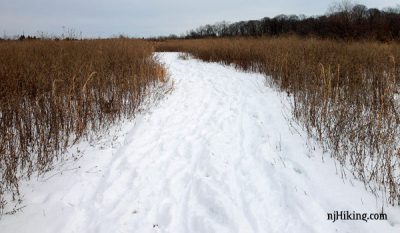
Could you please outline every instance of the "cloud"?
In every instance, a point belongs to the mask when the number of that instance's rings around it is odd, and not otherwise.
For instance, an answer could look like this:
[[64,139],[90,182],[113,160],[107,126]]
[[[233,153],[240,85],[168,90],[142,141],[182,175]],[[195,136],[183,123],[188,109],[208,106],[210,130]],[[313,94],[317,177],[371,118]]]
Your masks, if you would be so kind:
[[[212,23],[219,21],[234,21],[252,19],[257,19],[267,16],[272,17],[279,14],[296,14],[317,15],[325,13],[332,0],[289,0],[276,1],[254,0],[249,1],[241,0],[204,0],[200,1],[180,0],[150,0],[146,1],[132,0],[39,0],[32,1],[14,0],[0,0],[0,30],[9,34],[34,33],[39,30],[54,34],[61,34],[63,26],[81,31],[85,36],[92,37],[100,36],[104,37],[122,33],[126,35],[137,36],[144,36],[167,35],[171,33],[179,34],[203,24]],[[367,0],[364,4],[370,7],[378,7],[395,6],[397,2],[390,0]]]

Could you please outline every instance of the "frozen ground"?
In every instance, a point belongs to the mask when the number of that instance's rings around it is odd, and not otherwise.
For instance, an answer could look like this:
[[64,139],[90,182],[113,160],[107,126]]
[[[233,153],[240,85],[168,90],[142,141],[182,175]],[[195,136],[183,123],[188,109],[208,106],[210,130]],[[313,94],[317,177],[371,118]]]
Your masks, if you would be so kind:
[[0,221],[0,233],[49,232],[140,232],[198,233],[295,232],[400,232],[400,209],[385,207],[388,221],[338,221],[334,223],[327,221],[327,213],[339,210],[373,213],[381,211],[381,204],[356,181],[344,181],[337,175],[333,161],[325,154],[323,163],[321,151],[307,148],[305,137],[291,131],[283,114],[284,105],[278,93],[267,87],[261,75],[245,73],[216,64],[208,64],[195,60],[180,60],[174,52],[159,55],[168,68],[175,86],[174,90],[150,112],[141,115],[133,122],[123,124],[120,133],[109,133],[92,147],[83,142],[69,153],[83,156],[75,161],[67,161],[44,177],[25,183],[22,188],[24,195],[23,208],[14,215],[5,215]]

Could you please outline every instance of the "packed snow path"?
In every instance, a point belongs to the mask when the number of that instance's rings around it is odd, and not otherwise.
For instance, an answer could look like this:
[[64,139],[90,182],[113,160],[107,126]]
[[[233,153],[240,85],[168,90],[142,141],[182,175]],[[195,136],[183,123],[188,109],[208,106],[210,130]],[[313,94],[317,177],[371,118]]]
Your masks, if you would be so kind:
[[320,150],[307,148],[305,136],[292,132],[284,116],[285,104],[279,94],[266,85],[264,76],[237,71],[231,67],[201,62],[197,60],[181,60],[176,53],[159,54],[161,60],[168,67],[175,89],[147,114],[142,114],[132,123],[123,126],[126,133],[116,140],[121,142],[118,146],[102,145],[102,149],[87,147],[81,159],[67,164],[64,171],[36,181],[27,182],[23,188],[25,208],[13,215],[5,215],[0,221],[0,233],[17,232],[81,232],[85,233],[138,232],[192,233],[303,232],[400,232],[400,210],[390,207],[384,208],[388,216],[388,221],[338,221],[334,223],[327,220],[327,213],[344,210],[370,213],[379,212],[381,205],[359,182],[343,180],[337,175],[333,161],[326,154],[323,158]]

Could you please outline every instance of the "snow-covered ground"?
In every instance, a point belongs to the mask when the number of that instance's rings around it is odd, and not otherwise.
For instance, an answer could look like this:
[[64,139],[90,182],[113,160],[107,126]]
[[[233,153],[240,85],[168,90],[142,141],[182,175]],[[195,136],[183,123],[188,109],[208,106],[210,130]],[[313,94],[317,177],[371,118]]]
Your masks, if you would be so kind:
[[326,155],[322,157],[321,149],[311,149],[306,144],[306,137],[292,131],[284,116],[285,103],[277,92],[266,86],[264,77],[258,74],[245,73],[222,65],[205,63],[195,60],[179,60],[177,53],[164,53],[159,56],[169,69],[175,89],[149,112],[139,115],[134,122],[125,122],[119,132],[110,132],[93,147],[82,142],[69,153],[83,155],[80,159],[65,162],[45,176],[23,184],[22,191],[25,196],[22,209],[13,215],[4,215],[0,221],[0,233],[49,232],[140,232],[198,233],[295,232],[400,232],[400,208],[385,207],[384,211],[388,216],[388,221],[327,221],[327,214],[337,210],[372,213],[381,211],[381,202],[364,189],[363,185],[356,181],[343,180],[337,175],[333,160]]

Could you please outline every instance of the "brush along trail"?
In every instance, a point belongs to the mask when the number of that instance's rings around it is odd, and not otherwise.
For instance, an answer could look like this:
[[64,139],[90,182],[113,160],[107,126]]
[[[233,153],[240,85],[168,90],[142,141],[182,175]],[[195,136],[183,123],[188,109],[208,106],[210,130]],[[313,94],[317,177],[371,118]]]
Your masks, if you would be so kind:
[[45,176],[25,182],[21,188],[24,195],[23,208],[12,215],[4,215],[0,221],[0,232],[86,232],[140,232],[190,233],[295,232],[400,232],[400,209],[384,205],[388,220],[328,221],[327,214],[336,211],[346,211],[360,213],[379,213],[383,204],[366,190],[361,183],[351,178],[342,179],[335,167],[334,161],[317,146],[307,144],[305,133],[295,131],[288,125],[289,107],[286,97],[269,86],[262,75],[238,71],[233,68],[214,63],[206,63],[193,59],[179,59],[177,53],[159,53],[159,57],[168,70],[175,89],[149,111],[138,115],[133,122],[126,122],[121,126],[116,138],[110,138],[114,133],[109,132],[93,147],[83,142],[71,149],[71,154],[79,150],[82,157],[76,161],[66,162]]

